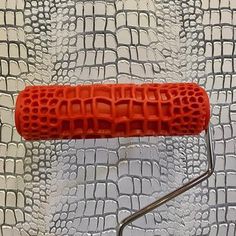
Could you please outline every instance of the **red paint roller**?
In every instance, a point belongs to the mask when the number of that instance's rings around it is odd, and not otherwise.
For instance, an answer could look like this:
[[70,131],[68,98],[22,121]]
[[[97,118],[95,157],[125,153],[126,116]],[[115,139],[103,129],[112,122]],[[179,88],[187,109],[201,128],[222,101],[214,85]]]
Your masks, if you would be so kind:
[[209,119],[210,117],[208,96],[205,91],[195,83],[167,83],[165,84],[144,84],[140,85],[132,84],[110,84],[67,86],[55,85],[57,86],[34,86],[28,87],[20,93],[17,99],[15,117],[17,131],[27,140],[86,138],[105,138],[139,136],[176,135],[195,135],[208,128]]
[[143,136],[172,135],[193,135],[198,134],[203,130],[207,129],[210,117],[208,97],[204,89],[193,83],[169,83],[165,84],[144,84],[140,85],[130,84],[119,84],[67,86],[55,85],[57,86],[36,86],[28,87],[20,93],[17,99],[15,117],[17,130],[26,140],[88,138],[107,138],[120,137]]
[[28,87],[20,93],[17,99],[15,117],[16,127],[18,131],[26,140],[53,139],[90,138],[103,138],[141,136],[174,135],[196,135],[205,130],[206,145],[207,145],[208,168],[204,173],[175,190],[164,196],[156,200],[152,203],[127,217],[120,222],[117,227],[117,235],[122,236],[124,227],[151,211],[184,192],[195,186],[209,177],[214,171],[213,149],[211,143],[211,135],[208,128],[210,116],[210,109],[208,96],[204,89],[193,83],[170,83],[166,84],[143,84],[141,85],[129,84],[66,86],[36,86]]

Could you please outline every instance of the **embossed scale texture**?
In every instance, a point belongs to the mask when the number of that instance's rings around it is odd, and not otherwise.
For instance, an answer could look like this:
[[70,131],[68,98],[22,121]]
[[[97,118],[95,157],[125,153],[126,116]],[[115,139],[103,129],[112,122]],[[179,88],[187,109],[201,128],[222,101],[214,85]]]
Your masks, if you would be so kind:
[[93,139],[85,140],[25,142],[19,137],[14,124],[14,111],[16,95],[28,85],[113,83],[190,82],[197,82],[208,91],[211,99],[213,132],[216,158],[216,170],[212,178],[142,218],[126,228],[125,235],[158,235],[162,236],[175,235],[235,236],[236,196],[236,153],[235,149],[236,137],[236,95],[235,56],[236,0],[230,0],[126,0],[105,0],[95,1],[69,0],[2,0],[0,4],[0,202],[0,235],[46,236],[63,235],[114,235],[117,222],[169,191],[179,186],[206,168],[206,151],[203,139],[195,137],[153,138],[153,137],[109,139]]
[[15,113],[16,127],[19,133],[27,140],[69,139],[92,138],[105,138],[124,137],[174,135],[197,135],[208,128],[210,113],[209,101],[207,93],[195,83],[166,83],[164,84],[145,84],[141,85],[127,84],[88,85],[70,86],[34,86],[28,87],[20,93],[17,99]]

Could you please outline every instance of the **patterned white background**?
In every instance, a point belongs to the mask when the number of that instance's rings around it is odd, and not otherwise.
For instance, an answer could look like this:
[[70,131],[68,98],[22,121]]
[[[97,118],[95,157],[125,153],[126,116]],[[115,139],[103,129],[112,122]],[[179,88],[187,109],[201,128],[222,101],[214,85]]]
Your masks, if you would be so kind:
[[142,218],[126,229],[125,236],[150,236],[187,235],[236,236],[236,50],[236,0],[56,0],[0,0],[0,235],[6,236],[63,235],[114,235],[117,222],[166,193],[174,189],[206,168],[206,157],[205,145],[202,139],[197,137],[161,138],[140,138],[119,139],[24,142],[16,131],[14,123],[14,108],[17,95],[26,85],[49,84],[116,83],[173,82],[190,81],[197,82],[209,92],[212,106],[212,122],[216,160],[216,169],[214,175],[207,181]]

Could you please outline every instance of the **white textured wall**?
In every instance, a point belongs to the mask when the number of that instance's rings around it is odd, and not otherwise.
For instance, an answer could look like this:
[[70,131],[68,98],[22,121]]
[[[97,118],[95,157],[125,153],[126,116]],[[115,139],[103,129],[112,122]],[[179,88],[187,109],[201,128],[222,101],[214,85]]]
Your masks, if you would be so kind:
[[0,235],[6,236],[61,235],[114,235],[117,222],[166,193],[180,186],[184,181],[195,176],[206,167],[205,154],[205,145],[202,139],[194,137],[166,138],[143,138],[59,141],[51,142],[24,142],[16,132],[14,124],[14,107],[16,96],[26,85],[51,84],[111,83],[178,82],[194,81],[206,88],[211,98],[216,160],[216,170],[211,179],[142,218],[126,229],[125,236],[136,235],[184,236],[190,235],[235,236],[236,232],[236,63],[235,55],[236,23],[236,2],[232,0],[179,0],[175,1],[161,0],[103,0],[99,1],[65,0],[0,0]]

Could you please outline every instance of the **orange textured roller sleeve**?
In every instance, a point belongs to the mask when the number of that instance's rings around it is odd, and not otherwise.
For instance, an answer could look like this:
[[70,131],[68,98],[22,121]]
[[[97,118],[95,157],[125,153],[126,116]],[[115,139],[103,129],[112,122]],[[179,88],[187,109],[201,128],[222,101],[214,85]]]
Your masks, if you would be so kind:
[[17,99],[15,117],[17,131],[27,140],[52,139],[89,138],[106,138],[119,137],[142,136],[173,135],[195,135],[206,129],[208,126],[210,115],[209,101],[208,96],[204,90],[196,84],[192,83],[168,83],[164,84],[144,84],[140,85],[130,84],[123,84],[67,86],[36,86],[28,87],[20,93]]

